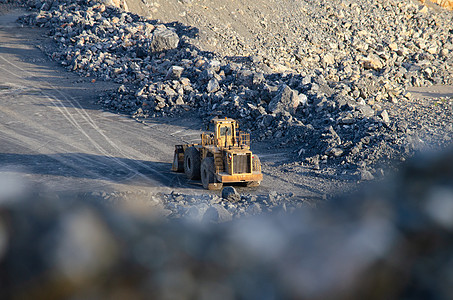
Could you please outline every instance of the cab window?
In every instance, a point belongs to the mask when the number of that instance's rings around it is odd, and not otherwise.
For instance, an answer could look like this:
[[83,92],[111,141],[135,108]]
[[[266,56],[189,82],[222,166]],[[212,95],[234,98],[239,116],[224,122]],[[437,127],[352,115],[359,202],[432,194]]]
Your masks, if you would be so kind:
[[220,135],[222,136],[226,136],[224,135],[230,136],[232,135],[232,131],[230,126],[223,126],[225,127],[220,127]]

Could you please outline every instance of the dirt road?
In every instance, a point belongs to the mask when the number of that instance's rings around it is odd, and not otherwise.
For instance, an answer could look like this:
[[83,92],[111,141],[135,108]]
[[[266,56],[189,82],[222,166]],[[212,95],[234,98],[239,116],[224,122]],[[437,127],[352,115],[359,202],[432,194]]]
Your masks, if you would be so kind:
[[186,137],[186,131],[178,136],[177,132],[184,132],[177,126],[156,124],[142,125],[129,118],[99,110],[95,103],[99,94],[104,90],[112,87],[111,83],[92,82],[65,71],[57,65],[49,61],[35,45],[47,42],[43,36],[44,31],[32,28],[19,28],[14,21],[21,11],[12,11],[0,17],[0,104],[0,158],[2,171],[20,173],[33,182],[38,182],[56,190],[84,191],[109,186],[113,188],[133,188],[137,187],[165,192],[177,185],[182,190],[180,178],[169,172],[169,162],[173,144]]
[[[175,174],[170,171],[174,145],[183,142],[197,142],[201,127],[200,120],[188,117],[183,119],[158,119],[140,123],[129,117],[104,111],[96,103],[101,92],[117,87],[112,82],[93,82],[91,78],[83,78],[67,71],[55,62],[50,61],[39,48],[48,46],[51,42],[44,36],[45,30],[22,27],[13,21],[24,12],[19,10],[8,10],[0,16],[0,156],[1,172],[5,174],[17,174],[31,182],[43,185],[53,191],[78,192],[98,192],[108,190],[154,193],[168,193],[172,191],[191,194],[205,193],[200,183],[187,181],[183,174]],[[255,148],[262,157],[265,178],[260,188],[239,190],[247,193],[290,192],[304,199],[317,199],[328,191],[341,185],[341,181],[324,176],[315,176],[299,168],[295,171],[282,167],[288,154],[257,144]]]

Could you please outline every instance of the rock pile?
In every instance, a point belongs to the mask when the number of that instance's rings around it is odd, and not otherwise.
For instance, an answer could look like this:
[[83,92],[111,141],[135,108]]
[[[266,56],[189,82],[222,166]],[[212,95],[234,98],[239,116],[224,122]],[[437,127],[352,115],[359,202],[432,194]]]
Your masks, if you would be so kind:
[[391,158],[399,161],[413,152],[406,136],[407,132],[392,112],[399,104],[412,101],[410,93],[405,92],[405,87],[438,84],[453,84],[453,28],[452,15],[444,12],[439,15],[411,2],[375,1],[340,1],[327,5],[318,2],[302,1],[304,15],[297,29],[304,41],[288,40],[285,49],[299,49],[288,61],[298,62],[293,70],[281,68],[284,72],[275,72],[276,63],[281,57],[265,58],[256,55],[246,58],[221,58],[212,53],[203,52],[192,44],[195,28],[186,27],[179,23],[163,24],[103,4],[95,0],[77,1],[44,0],[24,2],[39,11],[21,19],[22,22],[48,28],[58,47],[48,55],[69,69],[85,76],[93,76],[103,80],[111,80],[119,84],[118,89],[101,98],[101,103],[111,109],[130,113],[136,118],[171,115],[187,110],[198,112],[200,116],[207,119],[215,115],[224,115],[239,119],[241,127],[251,132],[254,139],[271,141],[275,147],[294,147],[302,160],[313,162],[315,167],[324,162],[355,166],[362,169],[377,162],[381,158]]
[[[225,186],[222,191],[221,195],[211,194],[193,194],[189,195],[174,192],[167,194],[157,193],[159,194],[131,195],[116,191],[111,192],[106,191],[83,194],[82,199],[88,199],[94,202],[102,204],[109,207],[119,208],[133,211],[138,207],[139,211],[151,211],[158,217],[164,217],[173,220],[182,220],[194,223],[221,223],[246,217],[258,215],[265,215],[291,213],[298,209],[310,205],[302,199],[290,193],[286,194],[282,193],[278,193],[274,191],[268,194],[251,195],[238,193],[234,187],[230,186]],[[135,203],[131,208],[130,204],[131,201]]]
[[293,212],[297,209],[308,205],[302,201],[291,195],[274,192],[264,195],[251,195],[247,194],[243,195],[237,193],[233,187],[225,187],[222,192],[222,197],[213,194],[199,195],[186,195],[174,193],[163,196],[162,200],[165,208],[170,211],[168,217],[172,219],[178,219],[182,218],[197,222],[211,222],[218,223],[255,215],[282,213]]

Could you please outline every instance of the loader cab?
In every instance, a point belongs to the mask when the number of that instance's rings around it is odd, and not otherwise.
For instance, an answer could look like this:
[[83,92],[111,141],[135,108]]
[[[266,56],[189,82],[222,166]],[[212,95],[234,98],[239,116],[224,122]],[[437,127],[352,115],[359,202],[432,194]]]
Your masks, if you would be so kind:
[[214,123],[215,131],[214,129],[215,138],[219,147],[223,147],[234,146],[236,139],[236,127],[237,129],[236,121],[227,118],[223,119],[214,118],[212,121]]

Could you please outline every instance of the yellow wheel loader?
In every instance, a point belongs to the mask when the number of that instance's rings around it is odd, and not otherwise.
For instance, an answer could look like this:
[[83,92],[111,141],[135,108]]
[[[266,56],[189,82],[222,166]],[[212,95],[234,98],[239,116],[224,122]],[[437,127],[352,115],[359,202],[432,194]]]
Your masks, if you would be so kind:
[[250,149],[250,135],[239,131],[237,121],[229,118],[216,118],[210,120],[214,125],[214,133],[201,133],[201,144],[187,144],[175,146],[174,158],[172,166],[172,170],[176,172],[184,172],[189,179],[201,179],[204,188],[211,190],[221,189],[224,183],[244,183],[248,186],[259,186],[263,178],[261,171],[261,164],[257,155],[252,153]]

